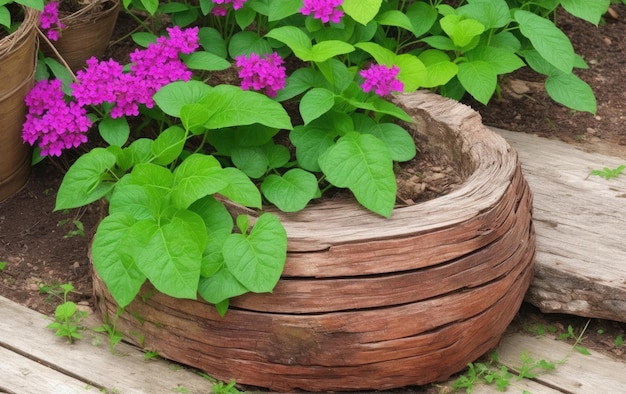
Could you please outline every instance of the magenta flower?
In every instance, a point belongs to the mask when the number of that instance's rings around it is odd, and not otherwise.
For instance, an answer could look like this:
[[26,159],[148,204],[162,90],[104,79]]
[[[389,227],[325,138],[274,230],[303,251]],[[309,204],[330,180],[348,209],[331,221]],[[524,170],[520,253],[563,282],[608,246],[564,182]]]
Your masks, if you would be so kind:
[[227,10],[225,7],[221,6],[217,5],[219,6],[215,6],[211,11],[212,14],[216,16],[226,16],[227,12]]
[[360,85],[364,92],[367,93],[373,90],[380,96],[386,96],[391,94],[391,92],[401,92],[404,90],[404,86],[402,82],[396,79],[396,77],[400,70],[395,65],[390,68],[384,65],[373,64],[367,69],[360,71],[360,75],[364,78],[364,82]]
[[46,35],[49,39],[53,41],[57,41],[59,37],[60,30],[66,27],[60,20],[58,14],[58,10],[59,2],[50,2],[45,5],[43,11],[40,16],[40,27],[45,31]]
[[309,15],[313,14],[313,18],[318,19],[325,23],[330,21],[334,23],[339,23],[344,13],[343,11],[337,8],[343,4],[343,0],[304,0],[303,5],[299,12],[305,15]]
[[167,29],[169,37],[159,37],[156,43],[152,43],[145,49],[141,50],[137,49],[130,56],[131,63],[129,72],[125,72],[123,66],[113,60],[102,61],[92,58],[87,61],[87,68],[76,73],[76,83],[71,85],[73,95],[81,106],[88,105],[98,105],[106,102],[114,104],[110,112],[111,118],[118,118],[124,116],[139,116],[139,106],[144,105],[148,108],[154,107],[153,95],[163,86],[175,81],[188,81],[191,77],[192,73],[179,58],[179,53],[190,54],[198,48],[198,27],[182,30],[178,27]]
[[[211,1],[215,4],[221,5],[232,4],[234,10],[237,10],[242,8],[244,3],[248,0],[213,0]],[[213,11],[214,15],[217,15],[222,16],[226,14],[226,8],[221,6],[220,6],[218,11],[214,12]]]
[[74,102],[67,103],[64,98],[61,81],[57,79],[51,81],[45,80],[39,81],[27,95],[25,99],[29,112],[23,125],[22,135],[23,141],[33,146],[36,142],[41,149],[41,156],[60,156],[63,149],[76,147],[88,140],[86,134],[92,124],[86,114],[86,110]]
[[235,58],[237,67],[240,67],[239,73],[239,77],[242,78],[241,88],[245,90],[252,89],[258,91],[265,89],[265,93],[270,97],[276,97],[277,91],[285,87],[286,79],[286,69],[282,65],[285,61],[275,52],[269,55],[265,55],[262,59],[259,55],[253,53],[248,57],[242,55]]

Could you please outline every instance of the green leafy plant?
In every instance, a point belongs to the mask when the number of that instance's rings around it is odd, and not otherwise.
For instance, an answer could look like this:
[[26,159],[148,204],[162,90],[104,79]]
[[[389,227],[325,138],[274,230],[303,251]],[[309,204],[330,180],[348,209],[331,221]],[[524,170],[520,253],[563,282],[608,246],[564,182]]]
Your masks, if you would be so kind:
[[619,335],[615,338],[614,342],[614,346],[618,348],[622,346],[623,346],[624,342],[623,337],[622,335]]
[[49,324],[47,328],[55,330],[55,336],[65,336],[71,344],[76,339],[80,339],[83,337],[79,332],[85,329],[79,325],[80,321],[87,316],[86,312],[78,310],[77,305],[73,302],[67,299],[68,294],[74,290],[73,284],[62,284],[59,286],[62,291],[62,303],[56,307],[54,317],[55,321]]
[[0,272],[4,270],[6,267],[8,263],[4,261],[0,261]]
[[[147,280],[160,292],[177,298],[201,298],[215,305],[221,314],[226,313],[230,298],[249,292],[271,292],[281,275],[286,257],[286,232],[276,215],[262,210],[267,203],[285,212],[297,212],[332,189],[348,189],[360,204],[379,216],[390,217],[396,200],[395,164],[414,158],[417,147],[401,122],[412,122],[410,116],[389,101],[390,93],[427,88],[457,99],[467,92],[486,104],[497,90],[498,78],[526,65],[547,76],[546,89],[554,99],[577,110],[595,111],[595,100],[589,87],[572,73],[573,68],[586,66],[552,19],[558,6],[595,24],[608,6],[608,0],[592,5],[565,0],[539,4],[530,1],[472,0],[454,7],[441,1],[346,0],[325,20],[306,10],[301,0],[248,0],[231,9],[215,2],[162,3],[152,0],[128,0],[123,3],[159,16],[167,13],[177,28],[167,29],[168,37],[158,37],[159,31],[146,31],[132,35],[136,43],[150,52],[164,45],[176,46],[177,55],[164,62],[182,76],[174,81],[160,75],[166,66],[141,73],[146,64],[137,56],[129,66],[106,64],[115,81],[84,77],[104,64],[92,64],[75,79],[54,61],[44,59],[37,75],[42,80],[39,89],[62,89],[67,97],[56,104],[63,106],[75,104],[81,112],[75,118],[95,125],[106,144],[81,156],[69,169],[58,192],[55,210],[76,208],[104,198],[108,203],[108,214],[97,228],[92,249],[94,267],[121,308],[133,300]],[[168,81],[148,95],[128,104],[128,88],[102,102],[89,95],[93,91],[109,92],[107,86],[137,86],[153,82],[156,74]],[[210,83],[213,72],[238,72],[241,86]],[[140,114],[144,122],[132,133],[126,116]],[[43,146],[42,154],[60,154],[59,146]],[[42,82],[53,76],[62,82]],[[38,127],[24,127],[36,133]],[[180,46],[181,37],[189,41]]]
[[21,15],[22,7],[29,7],[37,10],[42,11],[44,6],[44,0],[4,0],[0,2],[0,29],[9,34],[15,31],[22,20],[16,20],[15,16],[19,14]]
[[599,170],[595,169],[591,171],[591,175],[598,176],[605,178],[607,180],[609,180],[613,178],[616,178],[623,173],[624,169],[626,169],[626,165],[621,165],[617,167],[612,169],[607,167],[605,167],[601,170]]
[[101,325],[93,328],[93,331],[100,333],[107,333],[109,340],[109,350],[111,354],[115,354],[114,349],[117,344],[123,340],[123,334],[119,331],[116,328],[117,319],[123,311],[123,308],[119,308],[115,316],[113,324],[112,325],[107,314],[105,317],[105,322]]

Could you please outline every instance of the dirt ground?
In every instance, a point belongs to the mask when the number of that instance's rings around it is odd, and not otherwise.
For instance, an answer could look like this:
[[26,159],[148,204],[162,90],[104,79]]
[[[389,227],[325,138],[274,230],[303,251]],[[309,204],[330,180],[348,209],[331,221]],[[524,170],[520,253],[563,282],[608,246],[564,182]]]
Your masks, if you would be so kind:
[[[626,5],[613,5],[611,15],[607,14],[599,27],[572,18],[563,13],[559,14],[558,23],[571,39],[576,51],[590,64],[590,69],[576,72],[580,77],[593,87],[598,103],[597,114],[574,112],[553,102],[542,89],[542,79],[524,69],[503,79],[501,97],[484,106],[469,99],[463,101],[481,113],[485,124],[520,132],[534,133],[550,138],[556,138],[589,150],[622,157],[626,165],[626,130],[624,126],[626,114],[626,11]],[[0,295],[45,314],[52,315],[59,300],[46,291],[64,283],[72,283],[76,289],[70,299],[88,306],[92,304],[90,269],[88,257],[88,246],[101,215],[97,206],[64,212],[53,212],[55,196],[63,173],[68,167],[68,158],[44,161],[33,168],[31,177],[25,188],[9,199],[0,203],[0,262],[6,262],[6,267],[0,271]],[[618,346],[620,336],[626,337],[626,324],[595,319],[591,319],[582,345],[611,355],[626,362],[626,345]],[[537,328],[550,328],[558,334],[567,332],[569,325],[579,334],[589,319],[563,315],[544,315],[532,306],[525,303],[510,329],[536,332]]]

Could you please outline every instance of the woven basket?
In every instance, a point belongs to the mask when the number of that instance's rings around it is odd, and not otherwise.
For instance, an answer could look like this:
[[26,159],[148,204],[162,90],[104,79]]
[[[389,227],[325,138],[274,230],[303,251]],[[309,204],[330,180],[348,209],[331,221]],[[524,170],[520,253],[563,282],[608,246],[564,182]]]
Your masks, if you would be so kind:
[[25,96],[34,84],[34,75],[36,63],[37,43],[36,29],[39,19],[39,12],[29,8],[25,8],[23,21],[19,28],[12,34],[0,40],[0,188],[0,201],[4,200],[19,190],[27,181],[30,173],[31,157],[31,148],[22,142],[22,125],[25,119],[26,111],[24,100]]
[[[57,57],[59,54],[74,72],[85,67],[86,60],[92,57],[100,58],[104,53],[108,45],[115,26],[120,8],[120,0],[95,0],[71,15],[62,16],[60,20],[66,27],[61,33],[59,40],[55,42],[42,42],[42,52],[49,57]],[[49,46],[54,45],[56,52]]]
[[[225,317],[220,317],[213,306],[199,300],[180,300],[163,295],[148,284],[119,317],[116,327],[130,340],[167,358],[199,368],[215,378],[282,391],[301,389],[312,391],[379,390],[444,381],[495,346],[518,310],[532,278],[535,240],[531,217],[532,194],[522,174],[517,155],[506,141],[482,125],[479,115],[467,107],[424,91],[396,98],[415,120],[410,129],[427,137],[431,146],[450,156],[466,179],[458,189],[435,199],[396,209],[389,220],[366,211],[353,201],[328,200],[297,213],[278,213],[288,235],[288,253],[284,272],[272,294],[247,294],[233,299]],[[113,322],[118,308],[100,278],[94,273],[94,289],[100,314]]]

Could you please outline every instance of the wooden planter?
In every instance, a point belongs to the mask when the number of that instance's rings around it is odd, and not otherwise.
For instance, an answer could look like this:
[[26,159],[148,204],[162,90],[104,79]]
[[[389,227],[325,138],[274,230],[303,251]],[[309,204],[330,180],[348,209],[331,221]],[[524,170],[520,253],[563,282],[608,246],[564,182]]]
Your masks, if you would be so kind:
[[56,50],[51,49],[49,41],[42,44],[42,52],[49,57],[56,57],[56,51],[74,72],[84,68],[88,59],[92,57],[101,58],[108,46],[116,23],[120,8],[120,0],[98,0],[92,2],[75,13],[62,17],[60,21],[67,27],[62,30],[59,40],[51,43]]
[[[146,286],[141,291],[150,296],[135,300],[118,319],[117,326],[130,340],[169,359],[196,367],[216,378],[283,391],[301,389],[313,391],[385,389],[443,381],[495,346],[519,307],[531,280],[535,241],[531,218],[532,193],[522,175],[516,154],[503,139],[483,126],[478,114],[462,105],[423,91],[396,98],[415,118],[414,132],[428,135],[431,143],[452,157],[468,178],[461,187],[447,195],[395,211],[390,220],[369,213],[350,201],[328,201],[295,214],[279,214],[288,232],[288,256],[284,275],[272,294],[250,294],[231,300],[231,310],[221,319],[213,307],[201,301],[171,299]],[[117,307],[96,275],[94,287],[100,313],[113,321]]]
[[31,163],[31,149],[29,145],[24,143],[22,139],[22,125],[25,120],[27,109],[23,100],[34,84],[37,48],[36,29],[39,18],[39,12],[27,7],[24,10],[24,19],[19,28],[10,35],[0,40],[0,201],[9,197],[22,188],[29,178]]

